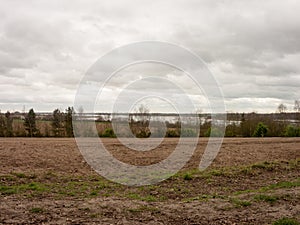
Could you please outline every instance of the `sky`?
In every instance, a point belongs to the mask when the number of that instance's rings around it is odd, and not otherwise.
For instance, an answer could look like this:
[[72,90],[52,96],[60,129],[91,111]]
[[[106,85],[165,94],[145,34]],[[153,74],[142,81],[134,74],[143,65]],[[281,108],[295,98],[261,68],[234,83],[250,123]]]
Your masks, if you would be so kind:
[[[300,0],[268,0],[264,1],[258,0],[166,0],[162,1],[154,0],[119,1],[113,0],[51,0],[0,0],[0,111],[28,111],[31,107],[40,112],[50,112],[57,108],[63,110],[73,105],[78,88],[89,70],[102,57],[111,51],[132,43],[147,41],[160,41],[183,47],[200,57],[216,81],[223,94],[226,111],[233,112],[275,112],[279,104],[284,103],[289,111],[293,110],[294,101],[300,97]],[[152,93],[151,97],[136,99],[135,104],[130,106],[132,111],[139,104],[145,104],[150,110],[167,112],[172,106],[172,101],[185,102],[185,98],[181,99],[179,91],[173,90],[169,82],[182,86],[185,97],[191,98],[195,108],[186,108],[186,112],[197,110],[204,112],[209,111],[209,99],[205,98],[208,94],[194,89],[194,82],[181,70],[165,65],[156,65],[145,63],[141,65],[132,65],[118,71],[108,83],[93,86],[102,90],[98,97],[95,109],[101,111],[111,111],[116,102],[129,102],[121,95],[130,90],[130,96],[134,93]],[[153,96],[154,91],[156,93],[169,91],[173,97],[168,100]],[[166,83],[156,80],[157,76],[167,78]],[[117,63],[118,58],[114,58],[111,63]]]

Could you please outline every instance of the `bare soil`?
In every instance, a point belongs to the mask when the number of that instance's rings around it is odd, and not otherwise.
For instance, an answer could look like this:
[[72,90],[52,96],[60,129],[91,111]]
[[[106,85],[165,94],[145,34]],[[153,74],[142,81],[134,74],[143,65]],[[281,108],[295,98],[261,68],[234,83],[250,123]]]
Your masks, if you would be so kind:
[[[42,138],[1,138],[0,146],[0,224],[182,224],[270,224],[279,219],[285,217],[300,221],[300,138],[232,138],[224,139],[221,149],[217,157],[209,168],[203,172],[196,171],[207,143],[206,138],[200,140],[193,156],[183,169],[176,175],[156,185],[140,187],[128,187],[108,181],[96,173],[84,160],[78,149],[74,139]],[[141,152],[131,150],[125,147],[116,139],[102,139],[105,145],[115,157],[124,162],[136,165],[150,165],[166,158],[175,148],[178,140],[169,138],[164,140],[158,148],[151,151]]]

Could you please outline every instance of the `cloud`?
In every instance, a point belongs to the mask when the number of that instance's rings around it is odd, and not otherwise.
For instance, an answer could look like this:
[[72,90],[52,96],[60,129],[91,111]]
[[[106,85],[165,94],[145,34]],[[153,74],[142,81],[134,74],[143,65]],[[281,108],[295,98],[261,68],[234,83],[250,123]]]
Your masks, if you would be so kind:
[[[31,0],[25,1],[14,0],[10,1],[1,1],[0,18],[0,102],[2,110],[21,109],[23,105],[35,104],[36,110],[52,111],[55,104],[64,106],[72,105],[78,84],[87,70],[97,59],[116,47],[133,42],[148,40],[160,40],[177,44],[186,47],[201,57],[217,79],[224,93],[228,110],[245,111],[275,111],[273,105],[283,102],[287,104],[300,98],[299,86],[300,68],[300,2],[296,0],[287,0],[283,2],[278,0],[254,1],[226,0],[222,1],[198,0],[185,1],[181,0],[151,1],[146,0],[120,1],[75,0],[71,2],[63,0],[46,1]],[[158,67],[156,69],[144,67],[145,71],[162,74],[187,88],[190,87],[193,98],[197,98],[192,84],[186,81],[182,75],[174,73],[172,69],[164,70]],[[107,89],[112,96],[128,81],[127,75],[120,74],[112,81]],[[106,105],[110,105],[115,96],[107,99]],[[156,83],[155,87],[166,88],[162,84]],[[114,64],[119,59],[111,59]],[[145,83],[141,90],[150,84]],[[200,100],[203,95],[198,94]],[[133,78],[138,77],[138,72]]]

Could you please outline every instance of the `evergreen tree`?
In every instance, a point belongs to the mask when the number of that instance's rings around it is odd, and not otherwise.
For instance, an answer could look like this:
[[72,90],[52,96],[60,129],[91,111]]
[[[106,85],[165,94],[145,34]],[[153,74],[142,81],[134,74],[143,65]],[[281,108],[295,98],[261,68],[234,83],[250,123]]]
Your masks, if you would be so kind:
[[30,109],[28,113],[25,117],[24,125],[25,129],[28,133],[28,136],[33,137],[37,136],[38,132],[38,129],[36,127],[36,115],[33,109]]
[[264,137],[267,133],[268,129],[266,125],[262,123],[259,123],[257,126],[255,131],[254,132],[253,136],[256,137]]
[[59,109],[55,109],[53,112],[53,116],[52,123],[51,122],[53,132],[55,137],[59,137],[64,136],[64,122],[63,113],[61,113]]
[[5,117],[1,114],[0,115],[0,137],[5,137],[6,125]]
[[299,137],[300,135],[300,128],[294,127],[296,126],[288,125],[285,130],[284,136],[289,137]]
[[72,137],[74,136],[73,132],[73,128],[72,117],[74,113],[74,109],[73,107],[69,107],[66,109],[65,120],[65,127],[66,133],[68,137]]
[[11,114],[8,110],[5,114],[6,124],[6,135],[4,136],[11,137],[13,136],[13,125],[12,127],[13,121],[13,117],[12,119]]

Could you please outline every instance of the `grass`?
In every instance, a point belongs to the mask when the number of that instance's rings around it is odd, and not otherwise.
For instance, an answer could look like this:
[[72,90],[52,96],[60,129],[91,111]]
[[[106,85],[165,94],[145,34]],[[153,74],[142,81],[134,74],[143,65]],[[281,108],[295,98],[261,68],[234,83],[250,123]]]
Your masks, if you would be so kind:
[[238,195],[247,193],[260,192],[266,192],[270,190],[279,189],[287,189],[291,188],[300,187],[300,178],[296,179],[298,180],[290,181],[284,181],[269,185],[261,187],[257,189],[250,189],[238,191],[234,192],[233,195]]
[[14,175],[18,178],[26,178],[26,175],[23,173],[11,173]]
[[31,208],[29,211],[29,212],[34,213],[40,213],[44,212],[44,209],[39,207],[33,207],[35,208]]
[[252,165],[251,164],[252,169],[262,169],[272,171],[274,168],[275,170],[276,165],[278,165],[278,163],[276,162],[271,162],[271,163],[266,161],[261,163],[256,163]]
[[261,194],[259,195],[254,196],[254,199],[258,201],[263,201],[267,202],[271,204],[275,203],[278,199],[279,200],[280,199],[276,196],[273,196]]
[[282,218],[278,220],[271,224],[274,225],[300,225],[299,221],[296,220],[291,218]]
[[160,211],[161,210],[155,207],[142,205],[143,206],[141,206],[134,208],[130,208],[126,210],[132,213],[139,213],[144,212],[159,213]]
[[40,183],[31,182],[33,183],[26,184],[14,185],[10,186],[4,185],[0,185],[0,193],[4,194],[5,195],[17,194],[26,192],[30,191],[35,192],[39,192],[39,193],[48,191],[44,184]]
[[191,198],[185,199],[184,202],[199,201],[207,201],[213,199],[223,199],[231,203],[237,207],[246,207],[252,205],[252,203],[250,201],[242,200],[238,198],[233,198],[229,196],[220,195],[216,194],[212,195],[201,195]]
[[[253,200],[273,203],[277,200],[274,196],[263,194],[269,191],[277,189],[286,189],[300,187],[300,178],[289,181],[284,181],[256,188],[256,189],[237,190],[238,186],[229,182],[233,179],[248,177],[243,171],[268,171],[275,172],[281,170],[281,172],[289,172],[286,168],[292,168],[298,170],[300,162],[298,159],[288,162],[281,163],[277,162],[267,162],[257,163],[244,167],[221,168],[202,171],[196,169],[181,171],[169,179],[156,185],[152,185],[139,187],[129,187],[111,182],[97,175],[81,176],[64,175],[58,174],[52,171],[41,174],[39,176],[22,173],[13,173],[0,176],[0,195],[22,195],[26,197],[43,196],[52,196],[56,198],[72,197],[81,198],[91,198],[105,196],[115,196],[125,198],[134,199],[146,202],[150,202],[163,201],[167,199],[179,199],[182,201],[205,201],[216,198],[230,200],[232,195],[236,199],[240,194],[257,193]],[[248,206],[249,202],[231,200],[234,204],[242,206]]]
[[190,173],[186,173],[185,175],[184,173],[183,179],[186,180],[192,180],[192,175]]
[[[300,178],[295,179],[290,176],[279,176],[282,181],[271,184],[272,178],[278,174],[297,174],[299,166],[299,160],[297,161],[291,161],[291,167],[288,162],[282,163],[271,163],[263,162],[241,167],[219,168],[202,171],[194,170],[187,170],[181,171],[169,179],[155,185],[136,187],[128,187],[108,181],[100,176],[96,175],[78,176],[73,175],[57,174],[54,172],[46,172],[35,177],[25,173],[13,173],[0,176],[0,195],[16,195],[16,198],[22,197],[25,198],[46,198],[66,200],[78,200],[109,196],[119,199],[135,203],[122,211],[129,218],[141,217],[150,214],[156,216],[163,213],[157,206],[164,204],[170,204],[175,201],[184,204],[188,202],[199,201],[193,203],[196,205],[213,205],[216,210],[248,210],[258,207],[264,207],[275,204],[278,206],[282,203],[287,204],[299,202],[299,196],[294,196],[292,191],[288,191],[289,195],[283,190],[300,187]],[[104,214],[100,212],[93,209],[77,207],[79,213],[83,214],[91,218],[101,218]],[[295,219],[283,218],[273,222],[276,225],[300,225]],[[36,206],[28,209],[28,212],[36,215],[50,213],[45,209]],[[253,179],[257,179],[260,183],[249,182],[250,186],[239,186],[241,182]],[[265,183],[264,177],[270,177],[267,181],[267,186]],[[262,176],[254,177],[262,172]],[[164,203],[157,202],[167,201]]]
[[136,193],[130,193],[126,195],[127,198],[132,199],[144,201],[149,202],[155,202],[159,200],[154,196],[150,195],[143,196]]
[[285,181],[270,185],[266,187],[261,188],[261,191],[265,191],[273,189],[288,188],[300,187],[300,178],[296,179],[298,180],[292,182],[288,181]]
[[231,198],[230,201],[232,203],[237,207],[246,207],[251,205],[252,203],[249,201],[241,200],[237,198]]
[[93,190],[90,194],[90,196],[98,196],[98,192],[94,191]]
[[199,201],[207,201],[211,199],[228,199],[228,196],[221,195],[215,194],[211,195],[203,194],[202,195],[198,195],[198,196],[185,199],[183,199],[184,202]]
[[71,176],[61,176],[56,174],[47,172],[46,173],[34,178],[34,183],[33,180],[32,175],[20,174],[12,173],[12,175],[1,175],[0,178],[1,181],[0,186],[0,195],[7,195],[20,194],[28,197],[32,196],[41,195],[45,195],[72,196],[76,196],[84,198],[87,197],[94,197],[98,195],[100,191],[105,190],[108,194],[110,190],[118,186],[118,185],[105,180],[97,176],[93,177],[83,177],[79,176],[75,177]]
[[21,178],[34,179],[37,177],[35,174],[29,174],[27,175],[23,173],[17,172],[12,172],[11,175],[17,178]]

